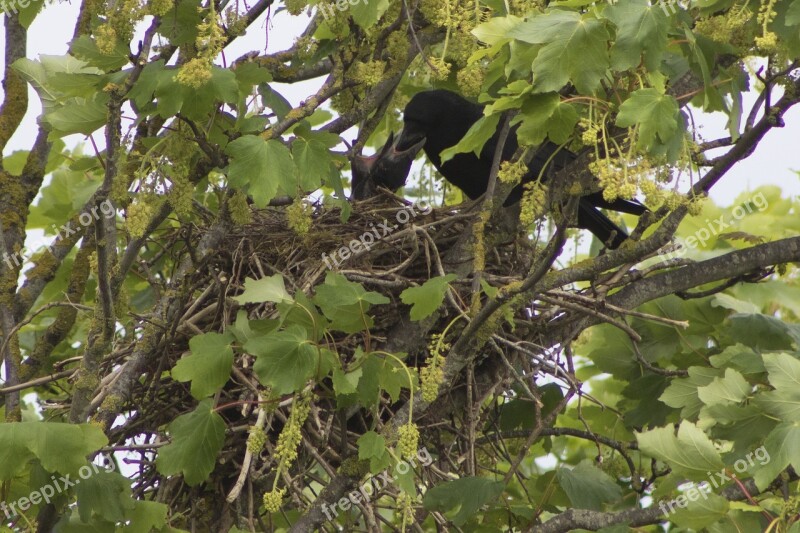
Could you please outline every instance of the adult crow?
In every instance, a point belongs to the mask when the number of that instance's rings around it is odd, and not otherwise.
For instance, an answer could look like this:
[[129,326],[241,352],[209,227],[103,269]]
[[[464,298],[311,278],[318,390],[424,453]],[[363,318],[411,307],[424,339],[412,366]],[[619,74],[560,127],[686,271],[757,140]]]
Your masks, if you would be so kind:
[[[500,133],[500,128],[485,144],[479,156],[471,152],[458,154],[445,163],[441,162],[440,153],[459,142],[474,123],[483,116],[483,106],[473,103],[450,91],[441,89],[420,92],[414,95],[404,110],[404,127],[391,146],[387,143],[371,167],[370,178],[377,185],[383,185],[394,190],[402,186],[397,178],[415,156],[421,145],[428,158],[447,181],[458,187],[472,200],[481,196],[487,189],[493,159]],[[636,215],[642,215],[647,209],[638,202],[619,199],[612,202],[605,201],[601,193],[593,193],[579,198],[577,226],[590,231],[611,248],[616,248],[629,236],[596,208],[600,207]],[[575,159],[576,155],[549,142],[540,147],[528,165],[528,171],[522,179],[522,184],[536,179],[541,173],[545,181],[553,172],[562,168]],[[510,160],[517,149],[516,128],[512,128],[503,147],[502,160]],[[523,188],[521,183],[512,190],[503,206],[515,204],[522,198]],[[392,177],[388,182],[383,179],[384,174]],[[542,172],[549,160],[549,167]]]

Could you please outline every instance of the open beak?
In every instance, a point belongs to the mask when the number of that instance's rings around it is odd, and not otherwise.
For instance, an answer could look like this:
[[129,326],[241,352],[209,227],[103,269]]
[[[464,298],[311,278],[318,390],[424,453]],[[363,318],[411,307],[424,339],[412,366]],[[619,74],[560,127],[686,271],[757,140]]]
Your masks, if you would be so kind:
[[379,186],[395,191],[404,186],[409,172],[414,159],[425,143],[426,139],[423,135],[411,135],[405,129],[395,138],[393,132],[379,152],[371,156],[356,156],[351,160],[353,173],[353,189],[352,198],[357,199],[364,199],[375,195]]
[[404,127],[399,134],[391,147],[391,156],[397,159],[407,157],[413,159],[426,142],[426,137],[423,133],[414,131],[408,127]]

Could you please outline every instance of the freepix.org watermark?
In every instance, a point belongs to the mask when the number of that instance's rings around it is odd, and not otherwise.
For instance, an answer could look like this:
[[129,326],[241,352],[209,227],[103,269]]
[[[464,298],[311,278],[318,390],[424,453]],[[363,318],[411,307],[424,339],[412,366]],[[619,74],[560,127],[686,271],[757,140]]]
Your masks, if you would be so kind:
[[386,218],[375,227],[375,223],[370,223],[371,230],[364,232],[358,239],[354,239],[349,242],[347,246],[343,246],[328,254],[323,252],[322,258],[329,270],[339,266],[345,261],[362,250],[370,250],[374,244],[392,233],[402,225],[404,225],[410,221],[412,217],[429,214],[433,208],[424,201],[407,206],[396,213],[395,218],[398,223],[390,226]]
[[[339,515],[338,507],[341,511],[347,511],[353,506],[362,502],[366,503],[370,501],[373,495],[379,494],[381,490],[394,481],[398,475],[403,475],[409,472],[411,468],[417,467],[413,457],[410,457],[397,463],[394,468],[395,476],[391,476],[388,469],[375,476],[368,478],[358,489],[351,492],[332,505],[323,504],[322,509],[328,520],[332,520]],[[416,458],[419,462],[421,466],[427,466],[431,464],[433,460],[427,449],[424,447],[416,452]]]
[[5,15],[9,15],[13,12],[14,14],[18,14],[19,10],[27,8],[30,5],[37,2],[43,0],[0,0],[0,9]]
[[0,501],[0,510],[4,513],[7,520],[12,520],[13,517],[26,511],[32,506],[42,503],[49,504],[55,496],[79,484],[81,480],[85,480],[100,472],[113,472],[115,469],[115,462],[108,457],[103,463],[109,465],[107,468],[94,463],[82,466],[78,471],[78,478],[73,478],[68,474],[62,476],[52,475],[51,482],[32,492],[28,496],[22,497],[12,502]]
[[[99,212],[107,218],[116,212],[109,198],[98,205],[93,206],[91,210],[82,212],[78,217],[79,226],[85,227],[89,226],[92,222],[99,220],[100,216]],[[48,248],[52,254],[53,247],[58,240],[68,237],[77,232],[77,229],[72,227],[69,221],[59,228],[55,224],[51,225],[57,235]],[[2,253],[2,258],[5,264],[9,269],[19,265],[24,262],[24,248],[14,254]]]
[[736,473],[742,474],[755,464],[754,458],[758,460],[760,466],[763,466],[770,462],[771,458],[764,445],[749,453],[743,459],[739,459],[733,464],[734,472],[724,468],[717,473],[707,472],[709,481],[704,481],[699,484],[692,484],[683,494],[668,502],[664,501],[659,503],[659,507],[664,515],[668,515],[676,511],[675,507],[680,508],[686,508],[689,502],[697,501],[701,496],[706,500],[713,487],[715,489],[722,487],[725,483],[737,477]]
[[336,0],[336,2],[331,2],[329,3],[324,1],[318,4],[317,7],[327,21],[334,16],[336,10],[343,12],[351,7],[361,3],[366,5],[370,2],[367,0]]
[[[659,252],[659,257],[664,260],[667,260],[682,256],[689,250],[695,249],[699,246],[703,248],[711,238],[723,233],[731,227],[731,219],[726,219],[725,215],[721,215],[718,219],[705,219],[706,226],[700,228],[692,235],[684,239],[678,239],[676,246],[669,251]],[[763,212],[767,208],[769,204],[763,193],[758,193],[745,202],[738,205],[732,210],[732,216],[734,220],[740,220],[749,214],[752,214],[756,207],[759,212]]]
[[[664,14],[668,16],[676,13],[676,5],[686,10],[690,7],[690,0],[658,0],[652,3],[654,4],[658,4],[664,13]],[[605,4],[614,5],[620,1],[618,0],[606,0]],[[600,2],[594,2],[588,6],[593,7],[595,6]]]

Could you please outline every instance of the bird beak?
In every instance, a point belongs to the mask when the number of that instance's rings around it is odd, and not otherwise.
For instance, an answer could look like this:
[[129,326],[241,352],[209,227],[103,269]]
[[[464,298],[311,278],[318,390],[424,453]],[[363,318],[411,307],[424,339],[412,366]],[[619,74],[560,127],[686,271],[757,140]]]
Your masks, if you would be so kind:
[[423,135],[410,135],[406,129],[395,138],[392,132],[379,152],[371,156],[355,156],[351,159],[353,180],[352,187],[352,199],[364,199],[376,195],[379,185],[395,191],[404,185],[414,159],[425,143],[426,139]]
[[401,131],[391,148],[389,156],[396,159],[407,158],[413,159],[426,142],[426,136],[421,132],[417,132],[407,126]]

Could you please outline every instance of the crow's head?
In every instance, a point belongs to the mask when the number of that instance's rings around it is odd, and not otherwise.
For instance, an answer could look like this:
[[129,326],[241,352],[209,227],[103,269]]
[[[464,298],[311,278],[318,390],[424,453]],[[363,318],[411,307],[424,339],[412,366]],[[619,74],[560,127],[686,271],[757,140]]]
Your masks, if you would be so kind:
[[396,140],[392,132],[380,151],[371,156],[354,156],[351,162],[352,174],[352,198],[358,200],[368,198],[375,195],[379,186],[395,191],[404,186],[412,163],[416,155],[424,144],[424,140],[412,143],[406,149],[401,149],[396,145],[402,134]]
[[[398,150],[406,150],[420,142],[425,143],[426,138],[448,122],[448,117],[451,121],[454,115],[458,115],[459,111],[460,97],[448,91],[440,90],[422,91],[414,95],[406,106],[403,114],[404,127],[398,138],[396,145]],[[456,96],[457,100],[452,97]]]
[[439,166],[439,155],[442,150],[454,145],[466,134],[469,129],[483,114],[483,107],[473,103],[448,90],[437,89],[420,92],[414,95],[404,109],[404,126],[395,144],[398,151],[405,151],[416,145],[423,146],[427,155],[435,165]]

